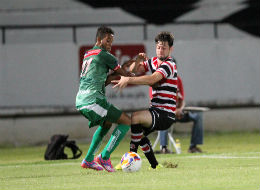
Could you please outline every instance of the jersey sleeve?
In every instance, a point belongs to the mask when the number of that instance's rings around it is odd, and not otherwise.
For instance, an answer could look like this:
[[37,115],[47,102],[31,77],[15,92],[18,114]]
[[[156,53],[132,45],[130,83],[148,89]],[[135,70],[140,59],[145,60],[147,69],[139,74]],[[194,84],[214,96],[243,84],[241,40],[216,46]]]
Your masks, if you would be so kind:
[[121,67],[118,62],[115,56],[114,56],[108,52],[105,52],[103,56],[103,58],[105,62],[108,66],[109,68],[115,71],[120,68],[121,68]]
[[151,59],[148,60],[143,62],[142,63],[143,67],[144,65],[145,71],[146,72],[150,71],[149,70],[149,64],[151,61]]

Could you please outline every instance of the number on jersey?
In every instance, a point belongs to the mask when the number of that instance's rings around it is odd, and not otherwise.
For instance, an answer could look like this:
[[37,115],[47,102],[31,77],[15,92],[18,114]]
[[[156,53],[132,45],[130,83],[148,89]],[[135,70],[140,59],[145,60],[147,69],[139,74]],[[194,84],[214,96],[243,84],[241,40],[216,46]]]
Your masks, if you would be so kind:
[[80,77],[85,77],[87,73],[89,67],[93,59],[94,58],[89,58],[91,59],[86,59],[83,61],[81,74]]

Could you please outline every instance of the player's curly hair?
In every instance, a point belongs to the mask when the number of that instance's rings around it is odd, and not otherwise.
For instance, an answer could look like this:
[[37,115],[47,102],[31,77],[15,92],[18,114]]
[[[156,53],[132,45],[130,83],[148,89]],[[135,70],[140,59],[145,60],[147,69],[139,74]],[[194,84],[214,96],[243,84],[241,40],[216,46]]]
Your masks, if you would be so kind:
[[105,34],[110,34],[114,35],[114,31],[110,28],[106,26],[100,26],[97,30],[96,37],[96,41],[98,37],[99,38],[102,39],[107,35]]
[[163,31],[159,33],[155,38],[155,43],[158,43],[160,41],[165,42],[167,41],[170,47],[172,47],[174,42],[174,38],[173,34],[170,34],[172,33],[165,31]]

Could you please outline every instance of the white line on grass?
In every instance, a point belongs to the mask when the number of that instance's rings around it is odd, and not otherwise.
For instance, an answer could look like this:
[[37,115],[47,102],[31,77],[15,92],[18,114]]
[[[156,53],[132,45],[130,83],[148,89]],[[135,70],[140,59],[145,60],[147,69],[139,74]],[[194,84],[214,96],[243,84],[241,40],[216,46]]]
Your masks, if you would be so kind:
[[246,157],[242,156],[244,157],[238,156],[231,156],[215,155],[202,155],[200,156],[188,156],[185,158],[205,158],[220,159],[260,159],[260,157],[258,156],[250,156]]
[[[181,158],[201,158],[218,159],[260,159],[260,156],[236,156],[218,155],[196,155],[192,156],[186,156]],[[9,165],[3,166],[5,165],[0,166],[0,168],[18,168],[31,166],[35,167],[36,166],[41,166],[45,165],[52,166],[57,166],[72,165],[76,165],[81,166],[79,165],[81,164],[73,162],[75,163],[68,162],[70,163],[65,162],[59,163],[51,163],[49,164],[45,162],[41,163],[33,163],[31,164],[25,163],[25,165],[22,165],[22,163],[18,165]]]
[[57,166],[72,165],[77,165],[81,166],[80,165],[79,163],[66,163],[62,162],[64,163],[54,163],[50,164],[42,163],[36,163],[38,164],[34,163],[31,164],[25,163],[25,165],[20,164],[18,165],[14,165],[0,166],[0,168],[18,168],[31,166],[35,167],[36,166],[41,166],[45,165],[52,166]]

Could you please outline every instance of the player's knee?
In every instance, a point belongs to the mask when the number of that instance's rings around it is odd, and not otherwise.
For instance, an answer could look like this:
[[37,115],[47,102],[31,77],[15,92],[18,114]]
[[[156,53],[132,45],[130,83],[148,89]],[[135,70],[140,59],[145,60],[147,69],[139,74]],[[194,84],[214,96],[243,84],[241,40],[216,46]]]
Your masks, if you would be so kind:
[[131,123],[134,124],[138,124],[139,122],[139,114],[137,112],[133,112],[131,116]]
[[127,114],[123,112],[118,121],[118,123],[128,125],[130,126],[131,124],[131,119]]
[[111,128],[112,124],[111,122],[107,121],[105,121],[103,127],[106,128]]

